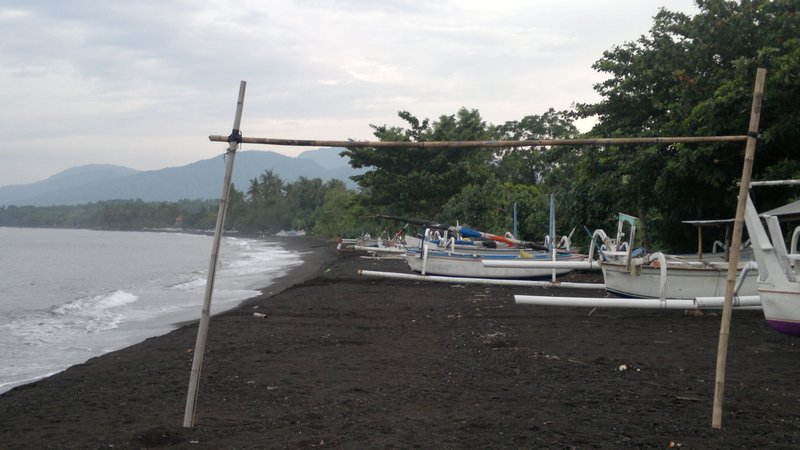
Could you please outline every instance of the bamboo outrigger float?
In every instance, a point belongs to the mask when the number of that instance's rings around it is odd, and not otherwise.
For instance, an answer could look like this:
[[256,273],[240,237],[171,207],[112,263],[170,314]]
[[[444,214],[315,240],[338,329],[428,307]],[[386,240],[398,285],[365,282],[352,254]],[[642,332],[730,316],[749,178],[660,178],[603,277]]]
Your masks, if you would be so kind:
[[582,283],[535,280],[505,279],[498,279],[428,275],[364,270],[359,270],[357,274],[363,276],[405,280],[414,281],[439,282],[455,284],[503,285],[508,286],[531,287],[561,287],[579,289],[603,289],[604,285],[600,283]]
[[[692,299],[646,298],[601,298],[579,297],[560,297],[525,295],[514,295],[515,303],[523,305],[548,306],[559,306],[601,308],[657,309],[676,309],[681,310],[704,309],[721,309],[724,305],[724,297],[697,297]],[[761,301],[759,295],[751,296],[735,297],[733,307],[740,309],[761,309]]]

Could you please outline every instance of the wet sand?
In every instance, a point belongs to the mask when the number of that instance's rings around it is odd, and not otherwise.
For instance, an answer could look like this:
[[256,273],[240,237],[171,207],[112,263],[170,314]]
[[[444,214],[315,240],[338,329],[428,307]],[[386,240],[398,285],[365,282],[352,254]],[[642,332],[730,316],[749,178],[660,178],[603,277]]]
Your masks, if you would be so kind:
[[690,316],[680,311],[656,311],[516,306],[512,294],[597,295],[603,292],[424,283],[357,276],[357,269],[409,272],[403,261],[366,259],[354,254],[336,256],[334,244],[294,237],[285,244],[306,253],[305,263],[240,307],[212,318],[202,374],[194,428],[182,428],[197,323],[186,325],[166,335],[90,360],[56,375],[0,394],[0,448],[328,448],[569,448],[573,447],[794,448],[800,447],[800,341],[767,328],[760,311],[735,311],[731,328],[722,430],[710,428],[720,318],[716,315]]

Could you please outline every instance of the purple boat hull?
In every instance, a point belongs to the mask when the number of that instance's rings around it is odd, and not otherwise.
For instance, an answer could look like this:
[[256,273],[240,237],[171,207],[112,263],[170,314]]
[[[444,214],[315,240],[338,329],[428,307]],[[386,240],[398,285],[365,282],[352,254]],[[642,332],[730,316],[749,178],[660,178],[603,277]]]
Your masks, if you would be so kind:
[[790,335],[795,336],[800,336],[800,323],[792,321],[788,321],[772,319],[766,319],[769,326],[779,332]]

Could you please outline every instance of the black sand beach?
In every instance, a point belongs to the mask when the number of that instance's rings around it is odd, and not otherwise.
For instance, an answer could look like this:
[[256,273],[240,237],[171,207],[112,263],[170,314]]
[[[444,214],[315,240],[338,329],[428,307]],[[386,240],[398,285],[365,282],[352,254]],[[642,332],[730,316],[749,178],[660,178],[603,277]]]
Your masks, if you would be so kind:
[[759,311],[734,311],[731,332],[722,430],[710,428],[720,318],[715,315],[689,316],[679,311],[601,310],[515,306],[513,293],[565,292],[541,289],[434,284],[359,277],[357,269],[409,272],[403,261],[365,259],[353,254],[336,256],[333,244],[303,239],[286,239],[287,245],[307,252],[306,263],[241,307],[212,318],[200,389],[195,428],[181,427],[198,325],[191,323],[168,334],[88,361],[52,377],[0,394],[0,448],[481,448],[678,448],[799,448],[800,440],[800,354],[797,340],[768,329]]

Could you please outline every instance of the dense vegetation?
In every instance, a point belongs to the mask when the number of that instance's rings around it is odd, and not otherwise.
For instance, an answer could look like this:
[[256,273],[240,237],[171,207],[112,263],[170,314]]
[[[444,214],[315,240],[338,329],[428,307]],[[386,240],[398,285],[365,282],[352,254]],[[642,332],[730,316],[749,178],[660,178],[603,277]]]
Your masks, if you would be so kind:
[[140,230],[146,228],[168,228],[182,225],[194,229],[214,229],[218,201],[204,200],[173,202],[146,202],[139,200],[116,200],[73,206],[55,206],[45,207],[23,206],[10,206],[0,209],[0,226],[80,228],[124,230]]
[[[356,193],[347,189],[343,181],[300,178],[294,182],[287,183],[271,170],[266,170],[261,176],[252,180],[247,193],[237,190],[235,186],[231,187],[226,218],[226,229],[255,234],[270,234],[287,229],[303,229],[321,236],[331,237],[339,233],[356,234],[365,231],[358,215],[360,210],[356,200]],[[144,202],[140,200],[115,200],[72,206],[35,207],[31,206],[10,206],[0,209],[0,226],[89,228],[100,229],[129,230],[180,228],[186,230],[209,231],[215,228],[219,207],[219,200],[185,200],[178,202]]]
[[[325,237],[379,231],[390,224],[371,220],[369,214],[381,213],[463,223],[497,234],[512,229],[512,205],[518,204],[521,238],[540,240],[547,230],[547,196],[555,192],[560,233],[568,233],[573,227],[612,228],[617,211],[638,215],[647,229],[646,245],[679,251],[694,243],[691,229],[680,220],[731,217],[735,210],[736,182],[741,174],[744,144],[708,144],[510,148],[387,149],[379,148],[349,148],[343,151],[354,167],[370,169],[354,178],[360,188],[358,192],[347,190],[342,182],[302,178],[289,184],[268,169],[243,192],[232,189],[227,228],[250,232],[272,232],[287,228],[304,229]],[[574,138],[580,135],[573,123],[578,118],[596,117],[596,125],[585,137],[743,135],[747,130],[756,67],[768,69],[754,172],[755,179],[800,178],[800,46],[800,18],[793,0],[696,0],[700,11],[694,17],[661,9],[648,35],[606,51],[592,67],[610,77],[594,87],[602,99],[596,104],[576,104],[571,111],[550,111],[497,125],[484,122],[478,111],[465,108],[432,121],[418,118],[408,111],[398,112],[405,126],[371,125],[378,140],[400,142]],[[127,201],[52,208],[7,208],[0,211],[0,225],[97,227],[125,229],[173,226],[176,217],[182,216],[184,228],[213,229],[217,202],[184,201],[174,204]],[[759,198],[761,208],[772,208],[798,195],[797,188],[772,188]]]
[[[408,127],[373,126],[380,140],[405,141],[576,137],[572,119],[594,117],[598,123],[585,137],[744,135],[747,131],[756,69],[763,66],[768,71],[753,175],[757,179],[783,179],[800,177],[800,23],[795,0],[753,1],[696,0],[700,12],[692,17],[663,9],[657,14],[649,34],[605,52],[593,67],[610,78],[594,87],[602,98],[597,104],[577,104],[572,111],[535,115],[497,126],[483,123],[477,111],[462,110],[432,123],[401,111]],[[373,209],[434,216],[442,220],[461,220],[494,232],[510,229],[510,205],[519,202],[526,238],[540,237],[546,232],[545,196],[552,191],[557,196],[557,213],[562,234],[574,226],[611,229],[618,211],[639,216],[648,232],[645,244],[678,251],[694,245],[692,229],[679,221],[690,219],[730,218],[735,213],[736,183],[741,177],[744,144],[688,144],[558,148],[427,150],[347,149],[355,167],[376,166],[357,180],[365,190],[365,202]],[[770,190],[759,196],[761,209],[776,207],[799,193],[796,189],[764,188]]]

